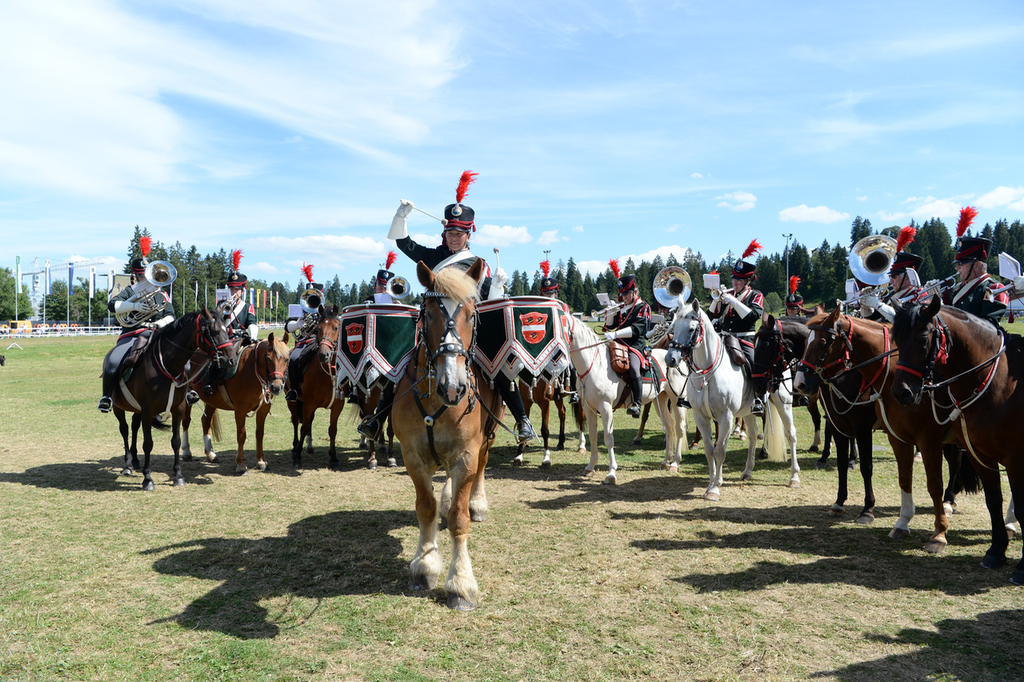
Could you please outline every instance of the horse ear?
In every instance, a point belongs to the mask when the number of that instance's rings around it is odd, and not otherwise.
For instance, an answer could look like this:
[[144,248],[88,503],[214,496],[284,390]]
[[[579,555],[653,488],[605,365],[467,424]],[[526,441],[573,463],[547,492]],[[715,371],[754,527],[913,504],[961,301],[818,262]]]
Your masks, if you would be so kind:
[[430,269],[422,260],[417,263],[417,276],[420,283],[426,290],[432,290],[433,283],[435,278],[434,274]]
[[771,314],[767,312],[763,312],[762,317],[762,326],[771,326],[774,322],[773,318]]
[[268,336],[269,337],[267,339],[272,348],[274,341],[274,334],[272,331]]
[[287,330],[285,330],[285,331],[282,338],[282,342],[286,345],[288,344],[290,339],[289,334]]
[[927,305],[924,312],[930,318],[935,316],[940,311],[941,305],[941,299],[939,295],[935,294]]
[[468,276],[479,284],[482,279],[484,270],[484,261],[478,257],[472,266],[471,266],[467,272]]
[[336,304],[332,306],[333,315],[334,314],[336,317],[339,313],[339,308]]
[[816,304],[813,309],[813,313],[814,315],[818,315],[822,314],[826,311],[825,310],[823,306],[819,304]]
[[693,312],[697,313],[700,309],[700,308],[698,300],[694,298],[691,305]]

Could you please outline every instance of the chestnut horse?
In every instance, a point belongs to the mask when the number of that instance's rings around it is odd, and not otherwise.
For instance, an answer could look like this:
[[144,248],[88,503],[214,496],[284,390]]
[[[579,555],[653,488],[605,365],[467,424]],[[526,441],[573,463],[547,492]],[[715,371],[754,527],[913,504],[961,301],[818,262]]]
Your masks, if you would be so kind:
[[475,608],[480,595],[468,552],[470,520],[485,521],[487,510],[484,473],[495,431],[503,412],[500,394],[490,388],[472,359],[477,330],[476,298],[478,285],[483,277],[484,261],[477,259],[466,273],[452,266],[433,273],[422,261],[417,264],[417,277],[426,290],[420,314],[421,333],[413,358],[396,387],[396,396],[391,416],[395,432],[401,444],[404,463],[416,490],[416,511],[419,524],[419,540],[410,567],[409,590],[434,589],[443,566],[438,543],[438,507],[433,488],[433,475],[441,468],[446,469],[448,480],[442,493],[442,514],[446,516],[452,543],[452,556],[444,587],[449,608],[466,611]]
[[[532,385],[522,380],[517,383],[528,416],[535,403],[541,410],[541,433],[544,445],[544,453],[540,468],[547,469],[551,467],[549,440],[550,440],[549,418],[552,404],[559,418],[559,437],[555,450],[560,451],[564,449],[566,435],[565,431],[567,411],[565,404],[565,395],[560,382],[549,382],[541,378]],[[586,453],[586,444],[584,428],[585,417],[581,400],[570,404],[579,433],[578,453]],[[516,457],[512,461],[512,466],[522,466],[526,443],[519,443]]]
[[143,446],[145,457],[142,487],[146,492],[156,489],[151,476],[150,458],[153,446],[152,430],[156,417],[169,413],[172,417],[173,481],[174,486],[184,486],[180,460],[180,431],[186,386],[211,362],[222,368],[228,368],[238,359],[221,318],[204,309],[184,316],[162,328],[154,331],[148,344],[130,370],[127,378],[121,377],[115,386],[113,394],[113,408],[124,444],[125,465],[121,475],[132,475],[132,467],[139,467],[137,452],[129,448],[126,412],[137,413],[143,429]]
[[[841,315],[839,307],[833,313],[816,315],[807,322],[811,331],[796,379],[796,389],[805,395],[818,390],[821,381],[833,384],[844,375],[858,376],[860,387],[852,401],[844,394],[838,404],[872,402],[877,417],[888,438],[896,459],[901,497],[901,513],[890,535],[894,540],[909,537],[909,523],[915,512],[912,492],[914,445],[921,451],[928,491],[932,499],[935,517],[934,532],[924,549],[931,554],[941,552],[945,547],[952,502],[945,499],[942,482],[943,444],[953,442],[956,436],[947,419],[948,411],[935,413],[927,406],[902,406],[890,394],[896,362],[890,336],[890,326],[867,320]],[[958,457],[959,449],[949,448],[946,453],[950,459],[951,479],[946,495],[950,497],[961,489],[975,490],[977,475],[966,460]],[[860,448],[861,464],[869,457],[870,446]]]
[[306,443],[306,454],[312,453],[312,423],[316,409],[327,408],[331,412],[328,433],[330,441],[329,454],[329,469],[334,470],[341,468],[336,453],[337,422],[346,402],[338,394],[335,384],[335,356],[340,336],[340,320],[336,306],[320,308],[316,336],[317,357],[310,362],[302,378],[300,400],[288,403],[293,427],[292,466],[299,470],[302,466],[302,445]]
[[[284,333],[283,338],[276,340],[273,331],[267,338],[242,349],[238,357],[238,365],[234,375],[219,385],[212,396],[202,398],[205,405],[202,416],[203,441],[204,451],[209,462],[213,463],[219,461],[212,445],[211,430],[215,439],[220,439],[217,409],[233,411],[235,416],[237,449],[236,456],[236,473],[243,474],[247,473],[244,449],[246,438],[246,417],[255,412],[256,424],[256,449],[257,465],[260,471],[266,471],[267,465],[264,457],[263,442],[265,421],[270,412],[272,399],[283,391],[288,363],[288,332]],[[183,458],[187,462],[192,460],[188,434],[191,418],[192,406],[186,405],[184,409]]]
[[[927,305],[897,306],[893,334],[894,340],[901,349],[901,358],[896,368],[892,395],[902,404],[935,411],[936,417],[950,423],[974,460],[983,485],[992,527],[992,542],[981,563],[984,568],[997,568],[1005,565],[1009,536],[1007,529],[1011,519],[1002,517],[1002,493],[999,466],[1005,467],[1013,500],[1024,500],[1024,458],[1014,436],[1024,405],[1024,390],[1020,390],[1020,380],[1024,373],[1024,345],[1020,336],[1004,334],[988,322],[956,308],[943,306],[936,295]],[[1024,586],[1024,559],[1024,555],[1009,577],[1012,583]],[[930,400],[920,400],[926,390]]]

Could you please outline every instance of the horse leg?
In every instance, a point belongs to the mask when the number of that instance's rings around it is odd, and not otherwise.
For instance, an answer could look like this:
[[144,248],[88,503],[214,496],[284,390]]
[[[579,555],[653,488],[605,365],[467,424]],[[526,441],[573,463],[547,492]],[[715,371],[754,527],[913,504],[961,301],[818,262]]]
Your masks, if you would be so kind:
[[315,408],[307,407],[308,403],[303,403],[302,411],[301,426],[299,433],[299,442],[300,446],[297,450],[293,450],[292,463],[293,468],[298,469],[302,469],[302,451],[301,444],[307,441],[311,443],[311,438],[312,422],[315,415]]
[[368,455],[366,465],[368,470],[376,470],[377,466],[377,462],[376,455],[378,447],[378,442],[375,440],[368,440],[367,445]]
[[646,403],[643,408],[641,420],[636,435],[631,444],[636,446],[641,444],[644,436],[646,426],[650,413],[651,408],[650,403]]
[[140,470],[142,466],[138,457],[138,448],[137,437],[142,424],[142,415],[139,413],[133,413],[131,426],[132,428],[132,433],[130,450],[132,458],[132,465],[135,470]]
[[294,402],[287,403],[291,418],[293,430],[292,454],[294,458],[301,448],[301,441],[299,435],[299,430],[301,415],[301,408]]
[[[989,512],[992,529],[991,537],[992,541],[981,562],[983,568],[992,569],[1001,567],[1006,564],[1006,552],[1009,542],[1009,537],[1004,520],[1002,504],[1002,487],[999,472],[985,466],[979,466],[977,470],[984,489],[986,506]],[[1011,494],[1015,490],[1011,484]],[[1024,493],[1024,489],[1018,492]]]
[[437,539],[438,527],[436,522],[437,512],[437,504],[432,486],[432,476],[434,472],[426,467],[418,453],[411,450],[404,453],[407,471],[414,484],[416,495],[415,507],[419,526],[419,538],[415,554],[410,564],[410,578],[408,584],[409,590],[430,590],[435,587],[442,568],[442,562],[439,555]]
[[448,514],[448,528],[452,542],[452,556],[445,585],[447,605],[450,609],[462,611],[473,610],[479,599],[479,588],[473,573],[468,548],[468,537],[470,526],[469,500],[473,484],[468,479],[477,473],[465,466],[456,466],[455,471],[459,477],[453,481],[452,504]]
[[830,421],[826,418],[825,422],[824,440],[824,444],[821,455],[815,465],[816,469],[823,469],[827,468],[827,461],[831,453],[832,442],[837,439],[836,432]]
[[216,418],[216,408],[209,405],[205,404],[201,421],[203,429],[203,435],[204,453],[209,463],[218,463],[217,453],[213,450],[213,439],[211,434],[216,430],[217,439],[220,440],[219,424],[214,428],[214,421]]
[[573,407],[579,430],[579,439],[577,451],[578,453],[582,454],[586,452],[586,438],[585,427],[587,420],[581,398]]
[[602,483],[605,485],[615,485],[617,481],[616,476],[617,466],[614,449],[614,434],[613,409],[611,403],[605,403],[601,405],[602,420],[604,427],[604,438],[605,446],[608,452],[609,460],[609,472]]
[[705,494],[704,499],[708,501],[718,501],[721,487],[724,481],[724,463],[727,451],[728,440],[734,428],[734,415],[727,410],[718,424],[717,440],[713,441],[706,438],[709,443],[713,443],[713,466],[712,470],[713,476],[709,487]]
[[155,486],[151,476],[151,454],[153,446],[152,429],[152,417],[148,415],[142,419],[144,462],[142,470],[144,476],[141,488],[145,491],[151,491],[155,490]]
[[266,419],[269,414],[271,405],[268,403],[263,403],[257,411],[256,418],[256,446],[257,466],[261,472],[266,471],[267,465],[264,454],[263,442],[265,430],[265,423]]
[[[873,511],[876,501],[873,489],[873,464],[872,441],[872,429],[870,425],[860,424],[854,435],[854,442],[862,453],[860,460],[860,471],[864,486],[864,505],[855,522],[862,524],[871,524],[875,518]],[[894,448],[898,460],[899,455]],[[873,414],[869,419],[873,420]]]
[[791,457],[791,477],[789,483],[789,488],[800,488],[800,484],[799,473],[800,469],[797,456],[797,436],[793,412],[792,398],[788,402],[784,400],[780,400],[781,403],[779,412],[790,451]]
[[118,422],[119,430],[123,440],[124,452],[124,465],[120,475],[131,476],[133,472],[130,459],[131,453],[128,439],[129,429],[124,410],[114,407],[113,411]]
[[564,399],[559,397],[555,404],[559,420],[559,438],[555,450],[560,451],[564,450],[564,448],[566,433],[565,429],[567,412]]
[[191,462],[193,458],[190,446],[189,431],[191,420],[192,406],[185,403],[183,407],[182,432],[182,461]]
[[812,397],[809,402],[807,408],[812,420],[814,431],[814,436],[812,444],[807,451],[811,452],[818,452],[821,438],[821,415],[817,405],[818,400],[816,397]]
[[541,464],[541,468],[550,468],[551,464],[549,443],[550,435],[549,420],[550,416],[551,400],[546,399],[539,402],[541,414],[541,431],[544,444],[544,450],[543,459]]
[[[1007,471],[1007,476],[1009,480],[1011,495],[1008,516],[1012,516],[1013,512],[1013,502],[1020,495],[1024,495],[1024,476],[1021,475],[1022,472],[1015,467],[1011,470],[1008,466]],[[1020,561],[1016,565],[1009,579],[1011,583],[1018,585],[1024,585],[1024,550],[1022,550],[1022,556]],[[1005,522],[1002,527],[1008,541],[1011,533],[1007,531]]]
[[247,475],[247,469],[244,452],[244,445],[246,438],[246,413],[240,409],[235,411],[237,449],[236,456],[236,474],[243,475]]
[[[528,419],[534,403],[533,389],[522,381],[518,381],[513,388],[519,391],[524,407]],[[523,456],[525,451],[526,443],[518,443],[517,449],[517,453],[511,462],[512,466],[517,467],[523,466],[524,462]]]
[[827,422],[826,427],[826,453],[829,448],[830,439],[834,439],[836,449],[837,465],[837,497],[835,502],[829,510],[828,515],[834,517],[842,517],[845,513],[845,503],[848,497],[848,469],[846,465],[849,455],[850,439],[838,433]]
[[173,485],[177,487],[183,487],[185,483],[183,478],[180,454],[181,437],[180,433],[181,427],[182,410],[180,406],[173,414],[172,419],[172,433],[171,444],[174,455],[173,470]]
[[893,539],[904,539],[910,536],[909,524],[915,513],[915,506],[912,493],[914,446],[903,443],[890,435],[889,441],[896,458],[898,469],[898,480],[901,491],[901,511],[894,528],[889,532],[889,537]]
[[1015,510],[1015,498],[1012,494],[1007,508],[1004,524],[1007,530],[1008,535],[1012,538],[1017,532]]
[[[935,554],[940,553],[944,550],[947,544],[946,534],[949,527],[949,519],[945,511],[942,472],[943,459],[941,443],[925,443],[919,447],[925,471],[926,483],[929,494],[932,498],[935,518],[933,535],[927,543],[924,548],[927,553]],[[911,458],[915,457],[911,451]]]
[[470,520],[473,522],[485,522],[487,519],[488,505],[485,487],[485,470],[487,461],[489,457],[489,443],[485,442],[483,450],[479,456],[479,462],[476,473],[473,479],[472,488],[469,503],[469,508]]
[[388,415],[387,432],[388,443],[387,450],[387,466],[390,468],[397,468],[397,462],[394,453],[393,441],[394,439],[394,432],[390,414]]
[[[336,438],[338,430],[338,419],[345,404],[344,400],[341,400],[336,398],[330,409],[330,416],[328,432],[329,440],[329,468],[332,470],[339,470],[340,466],[337,455],[336,446]],[[374,458],[372,468],[376,469],[376,462]]]
[[591,456],[590,461],[584,470],[583,476],[589,477],[593,475],[598,461],[599,456],[597,436],[597,426],[598,414],[594,408],[588,403],[585,408],[586,419],[590,440],[590,446]]
[[[748,455],[745,469],[741,475],[741,481],[748,481],[752,480],[752,472],[755,461],[757,445],[757,438],[759,431],[758,418],[752,415],[747,415],[742,421],[746,427],[748,439]],[[723,451],[723,464],[724,462],[724,449]]]

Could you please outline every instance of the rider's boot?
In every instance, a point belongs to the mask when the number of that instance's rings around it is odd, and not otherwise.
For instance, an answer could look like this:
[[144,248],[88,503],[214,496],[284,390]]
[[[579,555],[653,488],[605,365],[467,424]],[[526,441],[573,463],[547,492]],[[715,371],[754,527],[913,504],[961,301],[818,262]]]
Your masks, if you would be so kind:
[[627,409],[627,413],[634,418],[639,418],[641,414],[642,401],[641,382],[639,378],[630,378],[629,383],[632,393],[632,401],[630,405]]
[[112,398],[110,397],[113,391],[113,377],[105,373],[104,372],[102,379],[102,396],[96,408],[102,413],[109,413],[112,409]]
[[370,441],[375,441],[379,436],[393,405],[394,399],[394,384],[388,383],[378,400],[376,412],[364,418],[357,427],[357,432],[364,436]]
[[536,438],[536,434],[529,420],[521,395],[512,381],[500,374],[495,379],[495,386],[500,392],[505,403],[516,419],[516,436],[519,444],[523,444]]
[[347,401],[349,404],[358,405],[360,402],[360,398],[358,390],[353,386],[349,391],[347,397]]
[[753,416],[760,417],[764,415],[764,411],[765,409],[763,400],[761,396],[754,396],[753,403],[751,409],[751,413]]
[[677,400],[677,406],[680,407],[692,409],[691,405],[688,401],[685,396],[680,396]]

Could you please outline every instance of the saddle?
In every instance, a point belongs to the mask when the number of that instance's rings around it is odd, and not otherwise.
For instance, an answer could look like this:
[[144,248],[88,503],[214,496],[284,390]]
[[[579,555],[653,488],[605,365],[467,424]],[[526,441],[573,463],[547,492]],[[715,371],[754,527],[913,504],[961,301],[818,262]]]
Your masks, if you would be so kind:
[[724,339],[725,347],[732,363],[738,367],[745,368],[749,376],[751,372],[751,368],[748,363],[746,355],[739,339],[731,334],[725,334],[722,338]]

